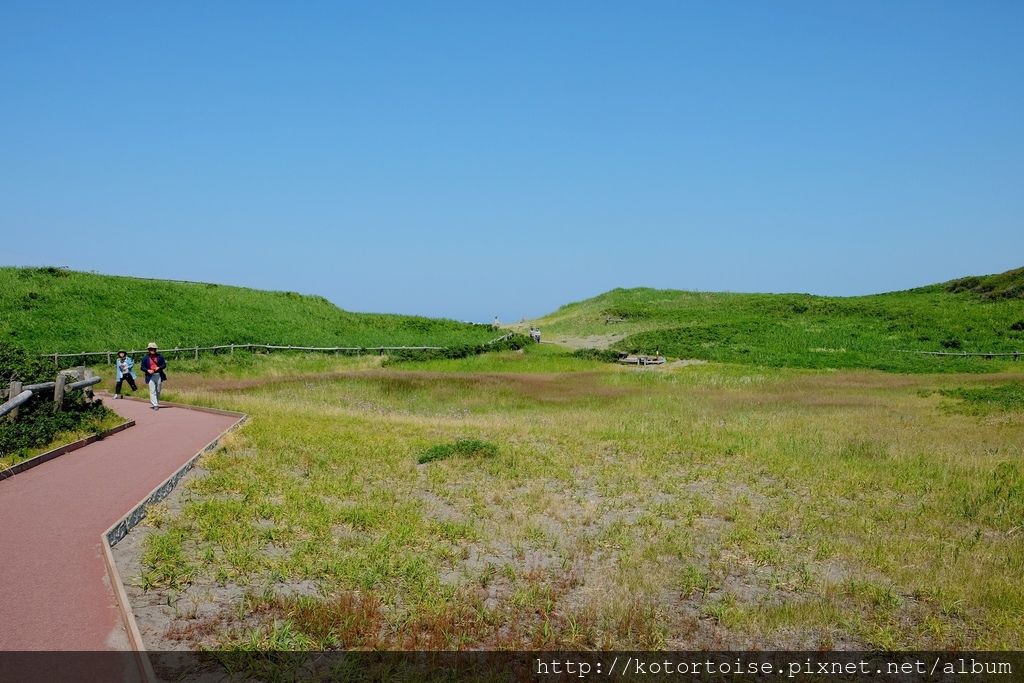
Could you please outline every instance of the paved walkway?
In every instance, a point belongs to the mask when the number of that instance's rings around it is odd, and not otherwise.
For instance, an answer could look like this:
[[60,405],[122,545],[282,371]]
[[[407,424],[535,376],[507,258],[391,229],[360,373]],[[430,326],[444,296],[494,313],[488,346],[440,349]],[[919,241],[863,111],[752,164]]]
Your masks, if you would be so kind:
[[0,650],[122,650],[130,648],[103,559],[100,535],[189,459],[236,422],[238,418],[172,407],[151,411],[147,403],[107,398],[104,403],[120,414],[136,421],[136,426],[0,482]]

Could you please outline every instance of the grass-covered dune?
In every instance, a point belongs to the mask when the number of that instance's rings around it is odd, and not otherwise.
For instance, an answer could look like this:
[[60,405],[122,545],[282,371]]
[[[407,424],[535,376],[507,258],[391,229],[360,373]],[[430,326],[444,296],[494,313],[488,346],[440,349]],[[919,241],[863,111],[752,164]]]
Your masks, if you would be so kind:
[[142,279],[85,273],[53,268],[0,268],[0,337],[31,351],[40,353],[102,351],[119,348],[140,348],[153,339],[164,347],[248,343],[331,346],[479,344],[494,336],[489,327],[413,316],[355,313],[345,311],[321,297],[212,284]]
[[900,352],[906,350],[961,352],[1024,352],[1024,268],[997,275],[971,277],[907,291],[857,297],[830,297],[805,294],[758,294],[712,293],[642,288],[616,289],[585,301],[569,304],[536,322],[551,338],[612,343],[614,348],[632,351],[661,352],[669,356],[766,365],[812,368],[872,368],[903,372],[978,371],[1014,367],[1013,360],[939,358]]

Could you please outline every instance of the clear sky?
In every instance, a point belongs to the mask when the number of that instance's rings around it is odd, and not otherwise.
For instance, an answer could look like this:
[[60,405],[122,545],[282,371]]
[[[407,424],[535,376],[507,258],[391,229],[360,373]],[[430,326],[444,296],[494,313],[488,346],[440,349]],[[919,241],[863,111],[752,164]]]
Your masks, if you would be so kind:
[[476,320],[530,317],[617,286],[847,294],[879,292],[1024,265],[1024,2],[609,2],[473,2],[216,2],[106,3],[4,2],[0,7],[0,265],[60,265],[109,273],[202,280],[322,294],[346,309],[418,313]]

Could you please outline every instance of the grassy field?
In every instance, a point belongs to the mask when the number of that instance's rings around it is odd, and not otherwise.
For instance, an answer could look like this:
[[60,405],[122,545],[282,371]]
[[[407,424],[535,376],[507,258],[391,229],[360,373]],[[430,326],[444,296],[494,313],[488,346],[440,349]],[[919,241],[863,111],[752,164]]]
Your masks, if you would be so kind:
[[378,648],[1024,648],[1024,464],[1024,415],[1018,403],[1022,374],[905,375],[866,371],[813,371],[715,363],[650,369],[627,368],[575,359],[559,348],[540,346],[517,352],[380,367],[380,358],[260,357],[173,376],[168,398],[246,411],[252,420],[202,463],[206,474],[187,485],[180,508],[159,507],[150,515],[138,571],[126,576],[136,605],[146,603],[149,648],[222,647],[245,649]]
[[479,344],[495,336],[488,326],[411,316],[345,312],[322,297],[300,295],[293,292],[272,292],[213,284],[138,279],[42,268],[0,268],[0,337],[37,353],[100,351],[143,347],[154,339],[164,347],[250,343],[317,346],[429,345]]
[[[1024,351],[1024,308],[1018,272],[889,294],[853,298],[619,290],[563,308],[539,322],[546,334],[576,346],[613,346],[711,362],[632,369],[581,358],[551,344],[457,359],[410,360],[295,354],[213,356],[173,360],[166,398],[245,411],[252,420],[226,441],[179,497],[152,510],[128,579],[150,648],[204,647],[266,650],[332,648],[1023,648],[1024,600],[1018,588],[1024,565],[1024,362],[928,358],[896,350]],[[420,318],[346,313],[321,298],[201,284],[153,282],[50,270],[0,269],[0,334],[33,351],[105,349],[114,346],[265,342],[326,345],[477,344],[494,336],[488,328]],[[148,297],[160,313],[146,319],[133,303]]]
[[658,350],[669,356],[782,367],[821,368],[872,368],[898,372],[988,372],[1012,367],[1012,361],[932,357],[903,353],[899,350],[997,352],[1024,352],[1024,268],[995,276],[968,278],[903,292],[855,297],[824,297],[801,294],[752,294],[710,293],[647,289],[618,289],[581,302],[569,304],[536,322],[549,337],[579,346],[610,346],[625,350],[652,353]]

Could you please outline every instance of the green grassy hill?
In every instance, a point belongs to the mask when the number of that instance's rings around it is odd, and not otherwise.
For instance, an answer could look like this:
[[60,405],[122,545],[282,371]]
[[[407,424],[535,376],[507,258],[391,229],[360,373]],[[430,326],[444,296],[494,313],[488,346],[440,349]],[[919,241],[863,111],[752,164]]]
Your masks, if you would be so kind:
[[549,338],[600,338],[614,340],[613,349],[650,352],[658,350],[669,356],[766,365],[814,368],[862,367],[904,372],[969,371],[1018,367],[1024,370],[1024,362],[932,357],[897,352],[901,350],[1001,352],[1024,351],[1024,268],[997,275],[966,278],[908,291],[858,297],[828,297],[803,294],[753,294],[709,293],[641,288],[613,290],[593,298],[568,305],[537,321]]
[[972,276],[951,281],[942,285],[945,290],[951,292],[969,292],[989,300],[1008,299],[1024,299],[1024,268],[1018,268],[1004,273],[984,276]]
[[153,339],[164,347],[245,343],[329,346],[416,345],[447,345],[484,342],[495,336],[489,327],[421,317],[347,312],[321,297],[211,284],[153,280],[92,274],[51,268],[0,268],[0,337],[33,352],[80,352],[142,347]]

